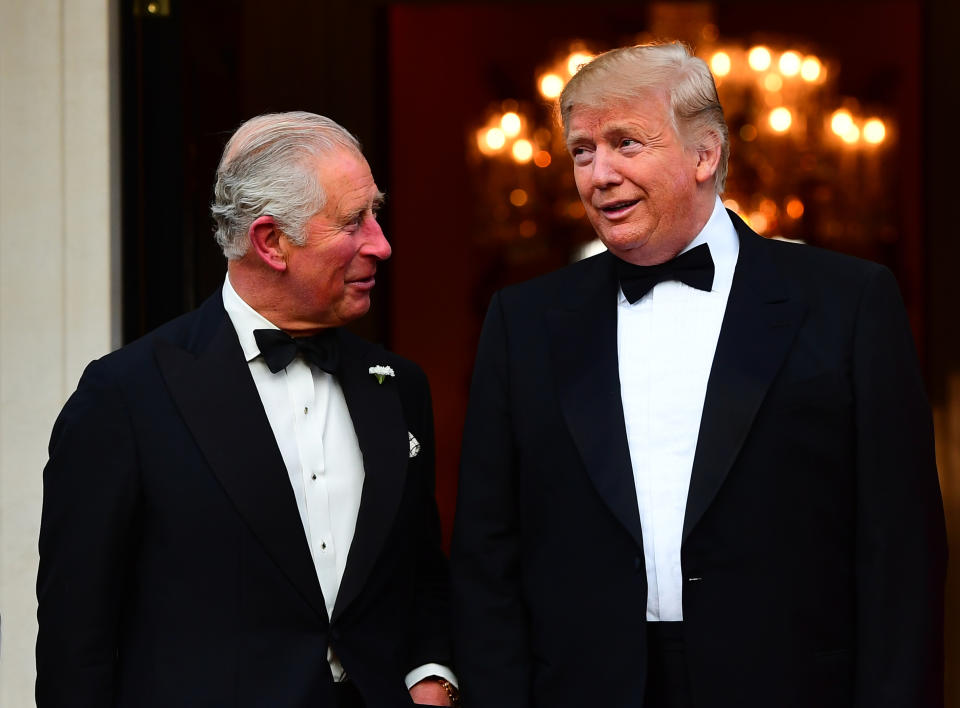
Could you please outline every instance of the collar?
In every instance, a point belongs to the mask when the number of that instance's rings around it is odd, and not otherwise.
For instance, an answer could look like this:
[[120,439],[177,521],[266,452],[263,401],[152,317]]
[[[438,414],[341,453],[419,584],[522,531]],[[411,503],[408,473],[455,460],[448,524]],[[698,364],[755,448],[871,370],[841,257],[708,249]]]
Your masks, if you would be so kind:
[[236,331],[246,361],[250,362],[261,354],[253,333],[255,329],[280,329],[276,325],[265,318],[252,308],[247,302],[242,299],[232,286],[228,272],[225,278],[222,290],[223,305]]

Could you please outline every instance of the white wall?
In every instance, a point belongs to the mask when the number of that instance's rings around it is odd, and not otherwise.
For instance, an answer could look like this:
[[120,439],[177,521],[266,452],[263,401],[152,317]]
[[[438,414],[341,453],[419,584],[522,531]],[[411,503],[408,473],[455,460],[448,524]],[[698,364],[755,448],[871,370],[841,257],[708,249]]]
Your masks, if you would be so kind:
[[109,351],[119,338],[117,84],[118,78],[115,3],[111,0],[0,0],[0,615],[3,621],[0,648],[0,705],[17,708],[33,703],[37,546],[46,445],[52,423],[88,361]]

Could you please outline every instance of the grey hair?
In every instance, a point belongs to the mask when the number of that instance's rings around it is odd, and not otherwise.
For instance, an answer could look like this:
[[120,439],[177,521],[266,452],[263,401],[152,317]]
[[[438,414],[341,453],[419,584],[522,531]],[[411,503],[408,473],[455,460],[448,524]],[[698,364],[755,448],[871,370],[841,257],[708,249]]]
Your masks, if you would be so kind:
[[630,101],[647,96],[652,92],[663,91],[669,98],[671,109],[671,121],[676,133],[688,146],[698,149],[712,147],[719,139],[721,152],[715,175],[715,189],[717,194],[723,193],[727,176],[729,155],[729,132],[718,97],[714,79],[706,63],[692,54],[687,46],[679,42],[646,44],[615,49],[601,54],[581,68],[568,82],[557,102],[565,135],[569,130],[570,113],[578,106],[598,106],[620,101]]
[[249,248],[248,231],[254,220],[264,215],[272,216],[280,230],[295,244],[304,245],[306,222],[325,206],[326,195],[316,176],[315,159],[343,149],[360,154],[362,149],[356,138],[333,120],[309,112],[289,112],[260,115],[247,121],[235,132],[226,145],[217,172],[211,211],[216,224],[215,238],[228,259],[242,258]]

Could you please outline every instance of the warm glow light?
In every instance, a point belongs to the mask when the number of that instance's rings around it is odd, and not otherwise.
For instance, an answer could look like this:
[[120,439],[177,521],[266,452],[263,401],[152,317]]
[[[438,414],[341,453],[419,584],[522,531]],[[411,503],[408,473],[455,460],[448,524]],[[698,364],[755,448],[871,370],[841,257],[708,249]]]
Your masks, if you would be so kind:
[[860,135],[860,130],[856,124],[851,123],[841,136],[840,136],[845,143],[852,144],[858,142]]
[[494,127],[486,131],[485,136],[485,142],[488,148],[495,151],[500,149],[504,146],[506,139],[504,132],[499,128]]
[[731,71],[731,61],[730,57],[726,52],[718,51],[712,57],[710,61],[710,67],[715,76],[719,77],[726,76]]
[[552,158],[549,152],[544,150],[540,150],[535,153],[533,160],[535,165],[542,168],[548,167],[552,163]]
[[512,147],[512,155],[517,162],[523,163],[527,162],[532,158],[533,152],[533,145],[527,140],[522,139],[515,141]]
[[514,137],[519,134],[521,127],[521,120],[518,114],[514,112],[507,112],[502,117],[500,123],[505,136],[510,137]]
[[781,73],[785,76],[795,76],[801,71],[801,57],[797,52],[791,51],[787,51],[782,54],[779,61],[779,66]]
[[809,56],[803,60],[800,69],[800,76],[806,81],[811,82],[815,81],[820,77],[822,70],[822,65],[818,58],[814,56]]
[[771,61],[771,56],[769,51],[766,47],[760,46],[756,46],[749,51],[748,56],[748,63],[751,68],[756,71],[765,71],[770,67]]
[[833,113],[831,119],[831,130],[838,136],[843,137],[848,131],[853,124],[852,116],[846,109],[839,109]]
[[763,83],[766,90],[775,92],[780,90],[783,85],[783,80],[779,75],[772,73],[765,75]]
[[573,76],[579,70],[581,66],[589,62],[593,59],[592,55],[582,52],[574,52],[568,57],[567,64],[567,70],[570,76]]
[[776,203],[772,200],[768,198],[763,198],[758,206],[758,210],[770,219],[772,220],[776,215],[778,210]]
[[758,137],[758,131],[756,127],[751,124],[746,124],[741,127],[739,133],[741,138],[746,142],[751,142]]
[[521,236],[525,238],[529,238],[535,235],[537,230],[536,222],[528,219],[521,222],[518,229]]
[[749,214],[748,222],[751,228],[758,233],[762,234],[766,232],[769,226],[767,218],[764,214],[758,211],[756,211]]
[[804,214],[804,206],[801,200],[795,197],[789,199],[786,205],[786,213],[793,219],[798,219]]
[[559,75],[552,73],[548,73],[541,77],[539,84],[539,89],[542,96],[548,99],[556,99],[560,94],[564,86],[564,81]]
[[886,129],[884,124],[879,118],[872,118],[866,122],[863,128],[863,137],[866,142],[873,144],[879,144],[886,138]]
[[517,207],[520,207],[526,204],[528,200],[528,195],[525,190],[518,188],[511,191],[509,197],[510,203]]
[[789,110],[784,107],[778,107],[771,112],[769,118],[769,124],[774,131],[782,133],[788,130],[792,123],[792,116]]
[[723,201],[723,205],[728,209],[735,212],[739,211],[740,207],[739,203],[735,199],[729,198]]
[[585,214],[585,209],[580,199],[575,201],[572,201],[567,205],[566,212],[569,217],[575,219],[582,218]]

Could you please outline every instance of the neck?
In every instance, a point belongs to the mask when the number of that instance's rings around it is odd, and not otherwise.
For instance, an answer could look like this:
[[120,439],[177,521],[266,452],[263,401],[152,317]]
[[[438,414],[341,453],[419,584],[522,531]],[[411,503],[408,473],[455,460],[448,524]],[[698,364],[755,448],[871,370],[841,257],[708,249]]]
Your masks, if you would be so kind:
[[625,261],[642,266],[656,265],[673,259],[692,243],[706,225],[711,217],[715,206],[716,195],[711,186],[709,193],[704,192],[699,194],[691,207],[683,224],[679,224],[672,238],[664,239],[657,243],[655,249],[648,250],[644,247],[634,248],[619,256]]
[[228,260],[228,276],[232,287],[242,300],[260,315],[283,331],[292,336],[305,336],[318,333],[328,328],[318,326],[314,323],[305,322],[290,314],[289,298],[283,295],[280,280],[282,274],[248,261],[249,253],[240,259]]

